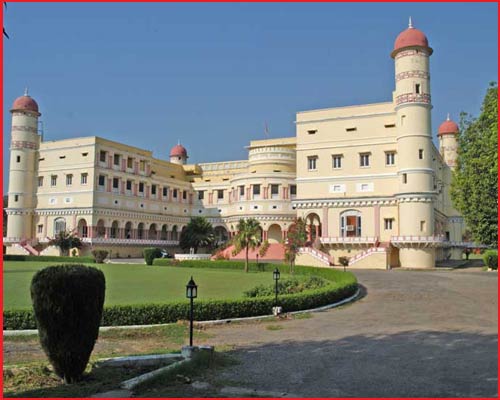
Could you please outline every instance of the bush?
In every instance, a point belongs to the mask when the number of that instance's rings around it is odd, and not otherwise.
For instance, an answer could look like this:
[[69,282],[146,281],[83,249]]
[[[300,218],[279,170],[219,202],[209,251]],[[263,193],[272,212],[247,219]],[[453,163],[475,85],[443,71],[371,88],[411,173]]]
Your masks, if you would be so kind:
[[340,264],[345,267],[349,265],[349,257],[341,256],[343,257],[339,257],[339,260],[338,258]]
[[[353,274],[332,269],[296,266],[296,275],[302,275],[304,280],[308,277],[320,277],[327,281],[327,285],[317,289],[305,290],[299,293],[279,295],[279,302],[285,312],[308,309],[333,303],[353,295],[357,288],[357,280]],[[174,322],[189,318],[189,304],[187,300],[158,304],[148,304],[113,306],[104,308],[101,326],[108,326],[156,324]],[[273,295],[251,298],[220,300],[196,300],[194,312],[196,321],[268,315],[274,304],[274,290]],[[4,312],[4,329],[33,329],[37,327],[29,310],[11,310]],[[236,270],[244,271],[244,261],[180,261],[179,266],[183,268],[212,268]],[[263,270],[272,274],[273,269],[278,268],[281,273],[287,272],[288,266],[281,264],[263,263]],[[162,259],[155,259],[154,265],[170,266],[172,260]],[[256,266],[251,262],[250,269],[256,271]]]
[[77,381],[84,372],[98,335],[99,327],[102,316],[105,292],[105,281],[104,274],[98,269],[81,265],[61,265],[46,268],[37,272],[32,279],[31,291],[34,313],[38,328],[41,345],[57,375],[69,383]]
[[94,257],[94,259],[96,263],[103,263],[106,258],[108,255],[108,251],[104,250],[92,250],[92,252],[91,252]]
[[486,266],[491,269],[496,270],[498,269],[498,251],[492,250],[488,250],[484,253],[483,257],[483,261]]
[[[300,279],[296,277],[278,281],[278,294],[290,294],[303,292],[304,290],[317,289],[328,285],[328,281],[322,278],[315,276],[311,276],[304,279]],[[249,290],[244,292],[244,296],[253,298],[255,297],[270,296],[275,295],[276,286],[274,283],[270,285],[259,285]]]
[[161,258],[162,254],[162,250],[159,248],[145,248],[143,251],[144,258],[146,262],[147,265],[153,265],[153,262],[155,258]]
[[24,255],[4,255],[3,258],[4,261],[44,261],[63,262],[67,262],[90,263],[94,263],[95,261],[94,257],[87,256],[81,257],[57,256],[46,256],[40,255],[42,256]]

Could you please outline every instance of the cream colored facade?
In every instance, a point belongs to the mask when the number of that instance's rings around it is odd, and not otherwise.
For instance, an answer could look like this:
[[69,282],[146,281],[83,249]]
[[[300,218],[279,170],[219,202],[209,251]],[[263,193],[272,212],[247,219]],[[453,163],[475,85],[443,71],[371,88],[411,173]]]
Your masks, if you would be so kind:
[[187,164],[187,153],[172,153],[169,161],[154,158],[151,152],[98,137],[88,137],[47,142],[41,141],[37,131],[39,112],[13,108],[7,238],[8,252],[26,252],[36,245],[41,247],[60,229],[77,231],[87,244],[86,251],[94,247],[103,247],[123,257],[139,255],[145,246],[177,247],[180,232],[192,216],[206,216],[214,226],[221,242],[234,235],[239,218],[256,217],[263,227],[262,238],[277,244],[286,240],[286,233],[296,217],[305,218],[309,226],[309,238],[321,251],[303,249],[302,260],[311,264],[327,261],[337,264],[340,256],[350,256],[352,266],[433,268],[436,260],[461,258],[465,226],[462,218],[452,205],[450,195],[451,170],[455,167],[457,150],[456,134],[439,135],[439,150],[434,146],[431,126],[430,47],[407,46],[393,52],[396,86],[390,102],[307,111],[296,113],[296,137],[252,141],[248,147],[248,160]]

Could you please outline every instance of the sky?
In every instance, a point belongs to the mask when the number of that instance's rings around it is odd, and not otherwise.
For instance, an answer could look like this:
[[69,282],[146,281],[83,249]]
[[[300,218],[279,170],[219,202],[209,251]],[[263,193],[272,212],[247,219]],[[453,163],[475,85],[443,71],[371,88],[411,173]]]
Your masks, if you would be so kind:
[[408,16],[412,17],[413,25],[425,32],[434,51],[431,60],[432,119],[434,133],[448,112],[458,121],[461,110],[477,116],[489,82],[497,80],[497,3],[160,3],[9,3],[4,15],[4,25],[10,37],[4,40],[4,119],[3,123],[4,165],[4,192],[7,192],[10,131],[10,108],[15,98],[23,94],[25,86],[39,105],[44,128],[44,141],[85,136],[99,136],[152,151],[156,158],[168,159],[169,149],[179,141],[188,149],[189,163],[246,159],[249,140],[266,139],[265,125],[270,138],[295,136],[295,112],[313,109],[390,101],[394,87],[394,63],[390,56],[396,36],[408,26]]

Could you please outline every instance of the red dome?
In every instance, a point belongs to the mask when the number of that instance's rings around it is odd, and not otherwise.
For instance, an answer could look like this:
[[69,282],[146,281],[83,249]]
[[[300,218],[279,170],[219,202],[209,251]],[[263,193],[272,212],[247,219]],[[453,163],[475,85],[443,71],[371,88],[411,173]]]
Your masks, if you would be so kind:
[[170,152],[170,157],[183,157],[187,158],[187,151],[182,145],[178,144],[173,147]]
[[453,121],[449,119],[448,119],[442,123],[439,127],[438,131],[438,135],[449,134],[453,133],[454,134],[458,134],[459,130],[459,128],[457,124]]
[[39,111],[38,105],[34,99],[27,95],[23,95],[25,96],[18,97],[13,103],[11,111],[18,110],[30,111],[38,113]]
[[396,52],[402,49],[415,46],[427,48],[432,54],[432,50],[429,46],[427,37],[423,32],[418,29],[414,28],[411,26],[399,34],[395,41],[394,45],[394,49],[390,56],[395,57]]

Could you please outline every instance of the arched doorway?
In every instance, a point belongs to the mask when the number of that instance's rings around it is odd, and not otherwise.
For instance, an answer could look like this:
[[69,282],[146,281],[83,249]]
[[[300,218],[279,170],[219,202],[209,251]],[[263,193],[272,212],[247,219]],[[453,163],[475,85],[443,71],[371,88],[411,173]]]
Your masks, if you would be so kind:
[[118,221],[113,221],[111,226],[110,233],[110,238],[118,238],[119,226],[119,225]]
[[65,218],[61,217],[60,218],[56,218],[54,221],[54,235],[58,235],[61,232],[65,232],[66,230],[66,223]]
[[125,225],[124,234],[126,239],[131,239],[132,237],[132,224],[129,220]]
[[96,236],[97,238],[101,238],[105,237],[105,225],[104,220],[100,219],[101,220],[98,220],[96,228]]
[[267,233],[267,237],[268,241],[270,244],[275,243],[280,243],[282,240],[282,232],[281,227],[277,224],[272,224],[268,229]]
[[361,236],[361,231],[362,227],[361,222],[361,212],[354,210],[348,210],[340,213],[340,233],[342,237],[357,237]]
[[228,238],[229,238],[227,230],[222,226],[216,226],[214,230],[214,234],[217,244],[221,244],[227,242]]
[[321,224],[319,216],[315,213],[310,213],[306,218],[306,228],[308,235],[308,241],[313,242],[318,238],[321,237]]
[[167,230],[167,226],[165,223],[162,227],[161,234],[160,238],[162,239],[160,240],[166,240],[168,239]]
[[156,240],[157,238],[157,231],[156,224],[151,224],[148,233],[148,239],[151,240]]
[[178,229],[176,225],[175,224],[172,228],[171,236],[172,240],[176,241],[177,239],[178,241]]
[[84,238],[88,237],[88,230],[87,221],[83,218],[78,221],[77,228],[78,235],[79,237]]
[[144,222],[143,224],[142,222],[138,224],[137,233],[137,238],[140,239],[144,239]]

